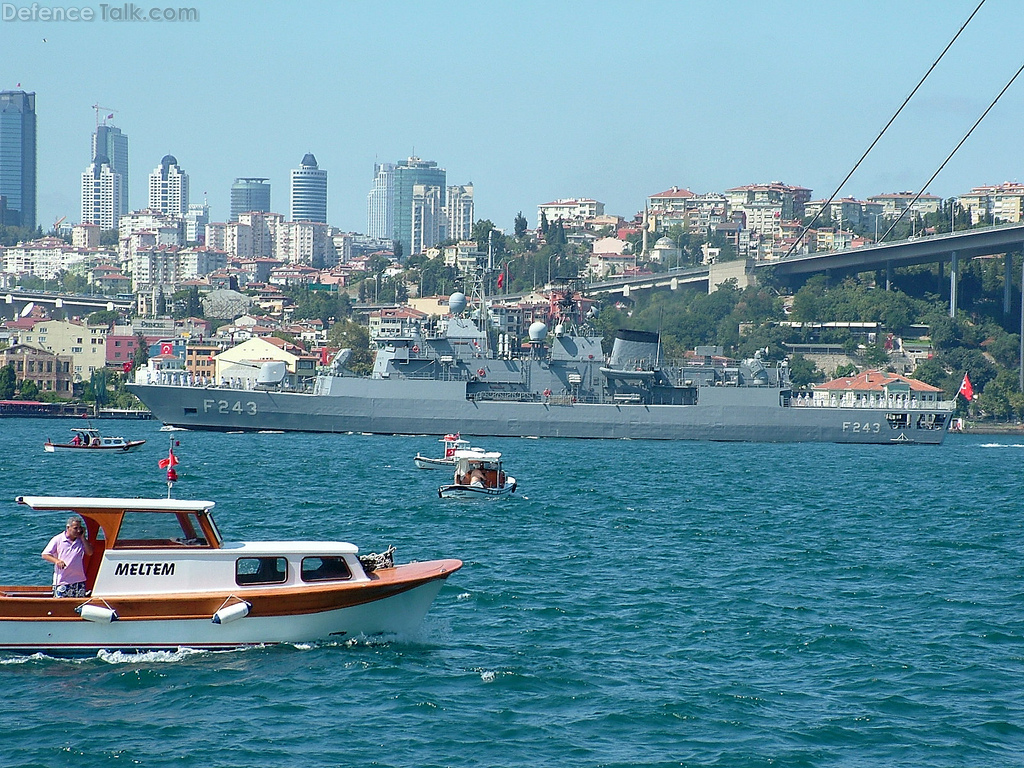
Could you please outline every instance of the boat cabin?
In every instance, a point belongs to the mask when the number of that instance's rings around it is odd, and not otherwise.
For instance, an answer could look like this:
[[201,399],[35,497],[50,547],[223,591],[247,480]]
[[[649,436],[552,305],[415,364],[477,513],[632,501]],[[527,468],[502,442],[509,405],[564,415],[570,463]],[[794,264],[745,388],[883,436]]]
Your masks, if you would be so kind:
[[18,497],[17,501],[38,510],[64,510],[79,515],[84,521],[94,553],[86,558],[86,587],[93,595],[190,593],[248,587],[366,579],[365,570],[357,556],[359,548],[346,542],[225,542],[211,514],[214,502],[185,500],[47,497]]
[[506,476],[502,469],[501,452],[487,452],[472,450],[457,450],[454,455],[456,461],[453,484],[458,485],[481,486],[487,488],[502,488],[506,481]]

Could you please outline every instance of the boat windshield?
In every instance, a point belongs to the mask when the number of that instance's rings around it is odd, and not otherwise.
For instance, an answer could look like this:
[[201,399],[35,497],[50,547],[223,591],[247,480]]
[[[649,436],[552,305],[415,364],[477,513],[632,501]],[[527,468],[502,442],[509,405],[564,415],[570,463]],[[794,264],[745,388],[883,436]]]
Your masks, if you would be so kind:
[[145,547],[172,547],[187,546],[206,547],[211,546],[200,523],[198,512],[146,511],[144,512],[127,512],[124,516],[114,547],[115,549]]

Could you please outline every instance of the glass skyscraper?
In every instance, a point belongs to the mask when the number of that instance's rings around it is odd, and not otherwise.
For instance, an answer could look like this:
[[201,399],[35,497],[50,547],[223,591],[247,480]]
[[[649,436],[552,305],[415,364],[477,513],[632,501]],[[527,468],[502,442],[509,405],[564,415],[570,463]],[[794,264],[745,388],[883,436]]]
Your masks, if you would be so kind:
[[117,217],[127,214],[130,210],[128,192],[128,136],[115,126],[103,124],[97,127],[92,139],[92,157],[101,156],[107,158],[111,169],[119,175],[118,209],[115,213]]
[[420,251],[414,249],[421,249],[435,244],[422,236],[414,237],[414,221],[416,214],[418,199],[427,190],[420,190],[419,197],[414,189],[418,185],[438,188],[436,206],[440,209],[444,209],[446,198],[446,172],[433,161],[424,161],[417,157],[411,157],[394,167],[394,182],[393,235],[394,239],[401,242],[407,256]]
[[36,134],[35,94],[21,91],[0,91],[0,196],[4,196],[6,212],[4,224],[32,228],[37,225]]
[[319,169],[315,156],[310,152],[303,157],[299,169],[291,170],[291,221],[327,222],[327,171]]
[[271,186],[266,178],[246,177],[248,178],[236,178],[231,188],[230,207],[230,222],[236,222],[240,214],[253,211],[270,212],[271,208]]

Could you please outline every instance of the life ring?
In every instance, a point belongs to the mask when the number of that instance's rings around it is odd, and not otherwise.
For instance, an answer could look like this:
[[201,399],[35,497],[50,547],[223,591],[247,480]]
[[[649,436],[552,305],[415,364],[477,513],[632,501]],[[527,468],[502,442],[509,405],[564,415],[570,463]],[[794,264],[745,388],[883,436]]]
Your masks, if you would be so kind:
[[486,376],[486,372],[484,368],[480,368],[479,370],[478,368],[477,374],[480,378],[484,378]]
[[410,350],[414,353],[418,353],[420,350],[418,345],[413,345]]
[[129,451],[131,446],[129,445],[124,445],[121,449],[125,452]]

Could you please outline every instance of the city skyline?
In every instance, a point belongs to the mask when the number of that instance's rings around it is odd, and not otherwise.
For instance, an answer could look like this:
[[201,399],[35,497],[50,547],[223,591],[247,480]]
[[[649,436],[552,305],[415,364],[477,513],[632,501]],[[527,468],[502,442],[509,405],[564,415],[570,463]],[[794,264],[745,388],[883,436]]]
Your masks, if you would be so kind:
[[[458,2],[432,9],[399,2],[387,11],[360,5],[305,4],[297,11],[227,2],[204,8],[195,24],[3,23],[0,32],[16,58],[0,86],[38,94],[38,223],[45,229],[59,216],[77,217],[81,173],[91,160],[87,137],[95,130],[94,102],[109,105],[116,126],[132,137],[133,167],[150,168],[170,152],[192,175],[192,198],[208,197],[214,221],[228,220],[231,180],[248,176],[265,177],[282,190],[298,156],[311,151],[332,178],[327,221],[344,230],[363,231],[375,164],[416,156],[434,158],[453,180],[474,182],[477,215],[509,231],[518,210],[529,218],[538,204],[571,196],[603,200],[609,212],[631,217],[649,194],[678,185],[701,193],[774,180],[809,187],[817,199],[832,192],[977,4],[972,1],[895,14],[889,4],[873,0],[857,7],[810,8],[801,3],[740,3],[720,8],[665,2],[481,6]],[[858,197],[920,188],[1019,67],[1013,45],[1024,22],[1009,0],[989,0],[840,195]],[[1015,128],[1024,100],[1017,82],[927,191],[944,198],[965,193],[974,186],[1018,180],[1022,175]],[[150,86],[160,67],[130,55],[139,46],[171,43],[178,45],[180,100]],[[379,45],[410,52],[421,38],[446,40],[450,53],[473,63],[469,68],[439,68],[427,78],[415,56],[376,56]],[[225,33],[268,47],[268,66],[253,79],[247,46],[221,46]],[[281,112],[267,107],[276,88],[296,95],[295,119],[280,120]],[[312,19],[328,45],[304,47],[301,61],[284,53],[306,42]],[[137,171],[129,178],[132,209],[146,199],[145,176]],[[108,51],[102,62],[92,59],[89,33]],[[133,79],[100,76],[121,70],[137,72]],[[398,11],[405,24],[385,24]],[[592,55],[598,45],[608,47],[608,56]]]

